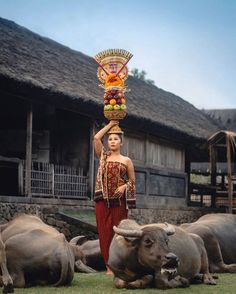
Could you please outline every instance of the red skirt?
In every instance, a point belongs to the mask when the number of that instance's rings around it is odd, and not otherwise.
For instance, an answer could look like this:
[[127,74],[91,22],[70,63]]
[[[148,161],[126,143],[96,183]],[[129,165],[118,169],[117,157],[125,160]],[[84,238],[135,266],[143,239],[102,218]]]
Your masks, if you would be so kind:
[[100,246],[102,255],[106,264],[107,264],[109,256],[109,249],[112,239],[114,235],[113,226],[118,226],[121,220],[129,218],[128,217],[128,211],[126,208],[126,203],[125,198],[121,198],[121,205],[119,206],[111,207],[107,207],[107,203],[104,200],[98,201],[95,204],[96,220],[99,237]]

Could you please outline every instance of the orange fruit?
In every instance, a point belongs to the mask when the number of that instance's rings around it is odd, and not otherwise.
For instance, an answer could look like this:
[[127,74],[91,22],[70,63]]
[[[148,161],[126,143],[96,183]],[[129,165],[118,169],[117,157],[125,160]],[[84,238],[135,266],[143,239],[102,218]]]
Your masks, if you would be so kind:
[[115,99],[111,99],[110,101],[110,105],[114,105],[113,106],[116,104],[116,100]]
[[122,104],[126,104],[126,101],[123,97],[121,100]]

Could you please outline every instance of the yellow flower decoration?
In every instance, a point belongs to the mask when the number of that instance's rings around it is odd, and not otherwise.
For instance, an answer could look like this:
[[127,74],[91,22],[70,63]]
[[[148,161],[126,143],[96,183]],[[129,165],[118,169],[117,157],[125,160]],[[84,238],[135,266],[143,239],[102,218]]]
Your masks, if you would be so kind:
[[105,88],[114,87],[124,87],[124,81],[118,76],[114,73],[109,74],[106,78],[105,83]]

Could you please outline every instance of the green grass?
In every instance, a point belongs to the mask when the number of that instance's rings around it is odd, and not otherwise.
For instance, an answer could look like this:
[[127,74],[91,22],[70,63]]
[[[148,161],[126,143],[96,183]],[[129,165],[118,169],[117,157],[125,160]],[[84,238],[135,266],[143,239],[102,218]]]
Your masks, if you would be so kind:
[[95,225],[96,225],[96,221],[95,214],[94,210],[84,210],[82,209],[77,211],[71,210],[67,210],[63,211],[63,213],[69,216],[73,217],[90,224]]
[[71,294],[69,293],[78,294],[92,294],[96,293],[103,294],[108,294],[112,293],[116,294],[121,293],[153,294],[176,294],[180,293],[193,294],[235,294],[236,290],[236,274],[218,274],[219,278],[216,286],[198,285],[192,285],[188,288],[182,288],[167,290],[150,289],[138,290],[134,290],[118,289],[114,288],[111,276],[106,276],[104,272],[93,274],[75,274],[75,276],[71,286],[55,288],[56,287],[37,287],[25,289],[15,289],[15,293],[34,294],[49,294],[53,293],[62,294]]

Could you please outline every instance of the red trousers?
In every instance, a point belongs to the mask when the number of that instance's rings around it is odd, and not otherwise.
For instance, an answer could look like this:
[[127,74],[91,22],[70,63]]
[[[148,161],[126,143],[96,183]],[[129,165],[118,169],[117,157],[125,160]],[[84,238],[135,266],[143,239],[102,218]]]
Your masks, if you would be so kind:
[[121,204],[121,206],[113,207],[108,208],[105,201],[100,201],[96,202],[95,206],[96,218],[97,226],[99,237],[100,246],[102,255],[106,264],[108,263],[109,253],[109,249],[112,239],[114,235],[113,226],[117,226],[120,222],[121,220],[129,218],[128,217],[128,211],[126,207],[125,199],[122,199]]

